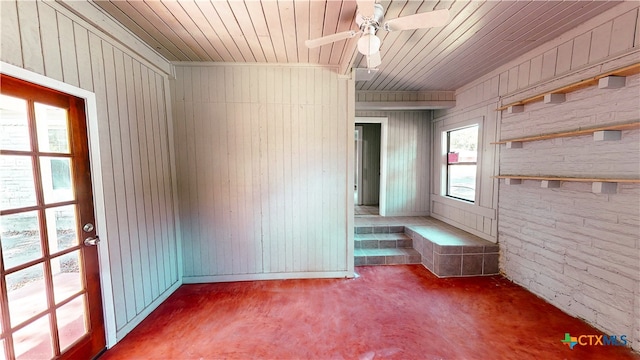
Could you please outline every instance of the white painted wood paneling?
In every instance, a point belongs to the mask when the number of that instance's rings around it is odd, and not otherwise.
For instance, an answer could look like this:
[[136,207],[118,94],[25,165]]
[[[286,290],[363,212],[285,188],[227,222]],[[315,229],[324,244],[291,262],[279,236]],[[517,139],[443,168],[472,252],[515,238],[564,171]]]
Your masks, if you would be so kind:
[[[58,27],[52,27],[41,33],[43,44],[42,50],[45,64],[45,74],[49,77],[58,80],[63,81],[63,73],[61,55],[62,57],[62,52],[60,46]],[[38,6],[39,17],[41,22],[46,23],[57,24],[57,19],[56,12],[50,6]]]
[[[133,31],[168,59],[174,61],[213,61],[259,63],[298,63],[339,66],[340,73],[348,75],[351,67],[366,67],[365,57],[356,51],[357,37],[310,49],[306,48],[303,41],[349,30],[359,30],[354,21],[357,9],[356,0],[295,0],[229,1],[132,1],[96,0],[96,4]],[[449,24],[438,28],[391,32],[379,29],[376,35],[382,40],[380,70],[371,82],[357,84],[357,90],[404,90],[453,89],[461,86],[620,3],[619,1],[479,1],[457,0],[450,1],[378,0],[385,10],[384,19],[391,19],[435,10],[448,9],[451,15]]]
[[[424,216],[429,215],[429,163],[430,149],[429,144],[430,134],[429,111],[358,111],[356,117],[388,117],[386,172],[386,193],[379,195],[385,198],[385,208],[380,211],[387,216]],[[380,101],[389,101],[385,94],[380,94]],[[370,92],[367,96],[374,96]]]
[[638,19],[638,9],[631,11],[613,20],[613,25],[609,50],[609,54],[612,55],[633,47],[634,32]]
[[[446,222],[490,241],[496,241],[497,235],[496,231],[497,225],[495,211],[495,202],[496,198],[495,183],[491,176],[493,176],[497,153],[495,146],[489,143],[496,140],[497,113],[495,111],[495,102],[488,100],[497,89],[481,97],[475,97],[469,101],[480,102],[474,106],[469,106],[469,104],[461,103],[464,107],[455,112],[446,111],[447,115],[443,116],[439,113],[433,123],[432,148],[431,205],[431,216]],[[443,132],[457,127],[467,125],[473,123],[480,123],[480,139],[476,188],[476,202],[472,204],[444,196],[444,182],[446,178],[444,163],[445,159],[442,140]],[[497,84],[497,80],[489,83]]]
[[177,148],[177,176],[182,230],[185,282],[220,281],[289,277],[330,276],[348,276],[347,241],[348,237],[346,200],[348,189],[346,180],[348,141],[347,103],[338,97],[346,95],[348,80],[339,78],[331,69],[308,67],[229,65],[191,66],[177,65],[174,98],[176,144],[186,144]]
[[[45,2],[2,2],[2,45],[1,60],[96,93],[98,120],[98,131],[89,134],[90,142],[99,146],[101,163],[91,163],[101,176],[98,181],[105,197],[96,202],[105,206],[95,212],[105,214],[103,219],[98,218],[97,228],[102,239],[101,252],[107,251],[109,274],[103,275],[111,298],[104,300],[107,315],[108,343],[111,347],[116,339],[120,339],[147,315],[181,283],[177,258],[178,248],[172,185],[173,181],[169,150],[169,129],[171,116],[164,110],[170,100],[166,95],[164,87],[168,75],[148,66],[149,62],[57,3]],[[12,44],[11,51],[5,51],[5,44]],[[19,19],[19,27],[11,19]],[[108,25],[102,22],[101,29]]]
[[[571,69],[571,61],[573,46],[573,41],[568,41],[558,47],[557,59],[556,66],[556,74],[561,74],[565,73]],[[519,86],[519,88],[523,88],[526,86]]]
[[2,21],[0,21],[0,26],[2,37],[2,41],[0,44],[0,50],[2,54],[2,60],[8,63],[16,66],[23,67],[22,51],[16,51],[21,48],[20,30],[17,8],[17,3],[14,1],[2,1],[0,4],[0,11],[2,15]]

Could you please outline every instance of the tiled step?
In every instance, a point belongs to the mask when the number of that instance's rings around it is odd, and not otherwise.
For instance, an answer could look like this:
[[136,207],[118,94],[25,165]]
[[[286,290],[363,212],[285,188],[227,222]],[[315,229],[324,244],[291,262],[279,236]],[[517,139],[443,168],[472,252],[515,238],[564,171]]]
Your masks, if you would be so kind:
[[409,264],[421,264],[421,255],[416,250],[409,248],[389,248],[387,249],[354,249],[355,261],[355,266],[372,265],[386,265]]
[[401,225],[397,226],[391,225],[367,225],[363,226],[355,226],[355,234],[374,234],[399,233],[403,233],[405,228]]
[[355,249],[373,249],[396,248],[412,248],[413,242],[410,237],[403,233],[372,233],[370,234],[355,234],[354,238],[355,242]]
[[413,240],[414,247],[422,256],[423,265],[439,277],[493,275],[499,273],[499,246],[474,235],[455,228],[447,224],[408,226],[405,231]]

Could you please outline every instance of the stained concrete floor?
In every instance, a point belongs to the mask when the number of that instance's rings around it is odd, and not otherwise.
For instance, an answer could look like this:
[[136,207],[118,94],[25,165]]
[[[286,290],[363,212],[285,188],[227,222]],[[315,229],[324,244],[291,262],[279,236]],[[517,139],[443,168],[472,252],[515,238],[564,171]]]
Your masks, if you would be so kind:
[[605,346],[575,346],[573,350],[561,342],[567,332],[572,336],[602,333],[580,320],[571,317],[527,291],[500,276],[438,279],[421,265],[358,267],[359,277],[354,279],[326,279],[269,281],[184,285],[117,345],[102,356],[100,360],[123,359],[208,359],[217,358],[240,359],[500,359],[639,359],[629,348]]

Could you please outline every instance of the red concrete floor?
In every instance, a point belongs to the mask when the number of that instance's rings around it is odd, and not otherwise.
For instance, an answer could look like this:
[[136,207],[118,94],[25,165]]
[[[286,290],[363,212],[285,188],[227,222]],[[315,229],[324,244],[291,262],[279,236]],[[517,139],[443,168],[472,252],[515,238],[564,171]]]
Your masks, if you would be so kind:
[[472,278],[438,279],[420,265],[358,267],[359,278],[354,279],[270,281],[184,285],[117,345],[102,356],[100,360],[123,359],[257,359],[511,359],[640,359],[639,355],[624,347],[576,345],[573,350],[561,342],[567,332],[574,336],[602,333],[582,321],[569,316],[520,287],[499,276]]

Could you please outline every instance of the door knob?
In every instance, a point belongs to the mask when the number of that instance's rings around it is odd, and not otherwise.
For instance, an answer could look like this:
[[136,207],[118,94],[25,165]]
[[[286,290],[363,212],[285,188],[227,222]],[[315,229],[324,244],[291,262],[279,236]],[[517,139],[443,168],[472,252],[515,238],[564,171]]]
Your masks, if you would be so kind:
[[100,241],[99,237],[97,236],[93,237],[89,237],[84,240],[84,245],[89,246],[96,246]]

